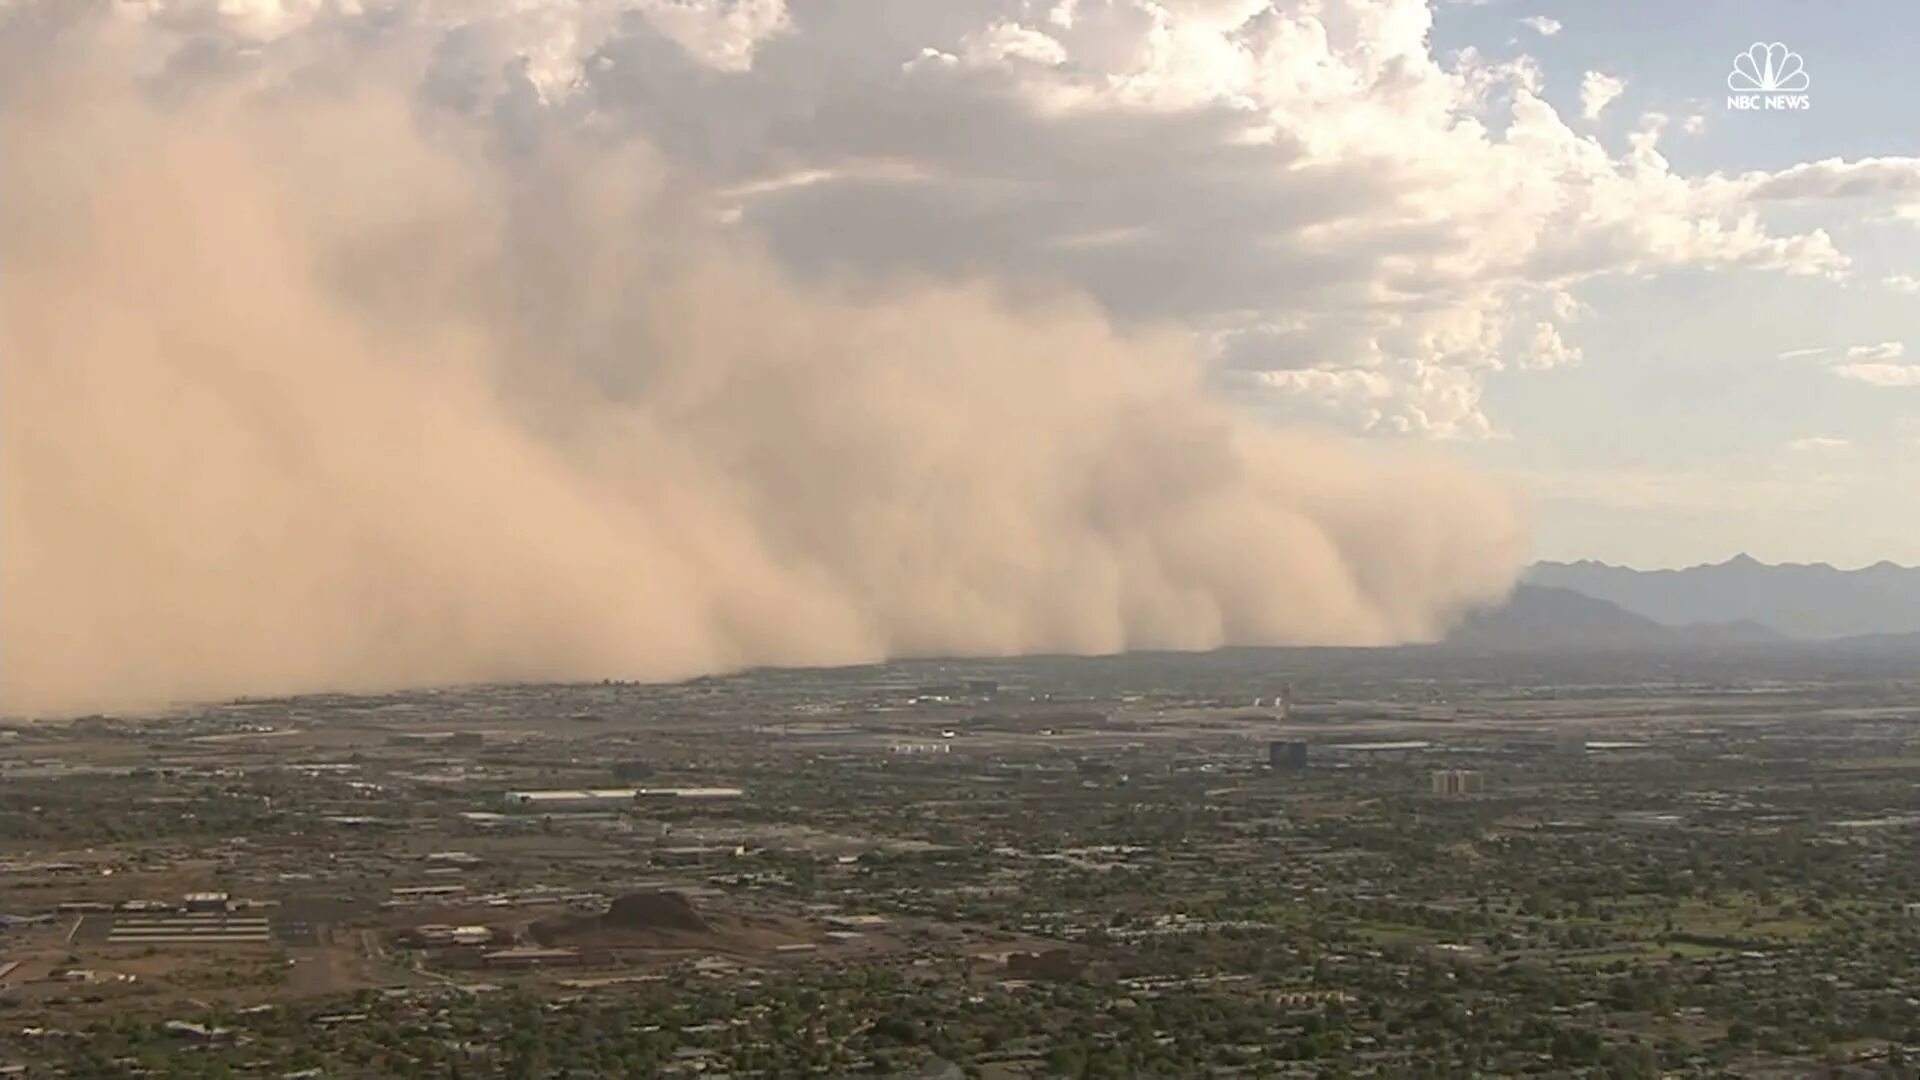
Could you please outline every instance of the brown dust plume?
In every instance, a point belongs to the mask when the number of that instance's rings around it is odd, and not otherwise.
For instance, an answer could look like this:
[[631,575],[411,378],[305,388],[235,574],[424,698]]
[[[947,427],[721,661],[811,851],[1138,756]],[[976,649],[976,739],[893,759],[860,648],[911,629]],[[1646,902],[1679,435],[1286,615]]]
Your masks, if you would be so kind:
[[1089,303],[979,283],[793,279],[715,212],[697,184],[641,145],[560,132],[522,147],[368,85],[225,86],[166,96],[71,53],[109,46],[87,40],[0,88],[0,615],[0,705],[11,716],[247,694],[497,680],[687,676],[754,665],[836,664],[896,656],[1213,647],[1225,644],[1378,644],[1435,637],[1463,609],[1505,593],[1524,547],[1502,491],[1426,457],[1261,426],[1216,397],[1182,333],[1117,330]]

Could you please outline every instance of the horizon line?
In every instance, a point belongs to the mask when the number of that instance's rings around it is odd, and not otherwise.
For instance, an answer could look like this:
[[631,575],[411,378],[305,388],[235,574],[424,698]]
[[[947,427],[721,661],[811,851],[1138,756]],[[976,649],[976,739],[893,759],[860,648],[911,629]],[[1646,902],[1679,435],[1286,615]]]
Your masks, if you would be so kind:
[[1570,566],[1587,564],[1642,573],[1681,572],[1749,563],[1765,568],[1824,568],[1843,573],[1853,573],[1882,568],[1904,571],[1920,571],[1920,566],[1911,566],[1884,558],[1871,563],[1854,566],[1841,566],[1825,561],[1808,562],[1796,561],[1769,562],[1754,557],[1743,550],[1718,562],[1701,562],[1678,566],[1640,566],[1590,557],[1571,559],[1535,558],[1528,565],[1528,569],[1544,565]]

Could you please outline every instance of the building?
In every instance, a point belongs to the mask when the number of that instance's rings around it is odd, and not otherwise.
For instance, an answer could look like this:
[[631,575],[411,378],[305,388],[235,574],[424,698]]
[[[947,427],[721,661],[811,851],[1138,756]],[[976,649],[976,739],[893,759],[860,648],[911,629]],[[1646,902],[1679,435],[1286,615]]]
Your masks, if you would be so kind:
[[190,913],[225,913],[228,909],[229,894],[222,892],[197,892],[185,894],[183,898],[184,910]]
[[390,890],[392,899],[388,902],[402,904],[445,899],[458,896],[466,892],[465,885],[449,884],[447,885],[426,885],[395,887]]
[[106,941],[113,945],[204,947],[218,945],[266,945],[272,941],[272,925],[266,916],[230,916],[222,912],[200,912],[128,915],[115,918],[107,928]]
[[1268,765],[1275,770],[1294,770],[1307,768],[1308,763],[1308,745],[1305,741],[1295,740],[1275,740],[1268,744]]
[[1435,796],[1454,797],[1481,794],[1484,790],[1484,779],[1480,771],[1453,769],[1451,770],[1436,770],[1431,775],[1431,791]]
[[1433,748],[1433,743],[1425,740],[1399,740],[1395,741],[1370,741],[1334,744],[1326,748],[1346,755],[1361,756],[1388,756],[1409,757],[1415,754],[1425,753]]
[[599,809],[631,804],[641,799],[722,799],[739,798],[745,794],[742,788],[728,787],[635,788],[616,788],[510,791],[505,797],[509,804],[545,811],[561,811]]
[[840,930],[875,930],[884,928],[889,924],[889,920],[885,915],[871,914],[836,914],[827,916],[824,921],[830,928]]
[[734,849],[716,845],[698,846],[677,846],[657,848],[651,853],[653,863],[662,866],[691,866],[704,865],[719,861],[729,856]]
[[484,745],[484,736],[480,732],[450,731],[446,732],[400,732],[388,733],[387,744],[397,746],[434,746],[471,748]]
[[561,948],[518,947],[498,950],[483,954],[483,962],[490,967],[528,967],[546,965],[570,965],[582,962],[581,956],[576,950]]
[[616,788],[612,789],[579,789],[557,790],[513,791],[507,793],[507,801],[512,804],[545,811],[558,811],[600,808],[633,803],[638,798],[639,790],[635,788]]
[[1007,955],[1006,970],[1009,976],[1025,979],[1045,979],[1068,980],[1077,978],[1085,971],[1086,963],[1064,947],[1037,952],[1011,952]]

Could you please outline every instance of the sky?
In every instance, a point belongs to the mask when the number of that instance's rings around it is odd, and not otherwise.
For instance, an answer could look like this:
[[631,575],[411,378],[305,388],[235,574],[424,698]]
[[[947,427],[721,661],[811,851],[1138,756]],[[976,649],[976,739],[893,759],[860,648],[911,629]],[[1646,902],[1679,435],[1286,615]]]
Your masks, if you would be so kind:
[[[1495,55],[1530,54],[1543,71],[1542,95],[1576,132],[1620,156],[1653,114],[1670,117],[1657,147],[1672,173],[1695,178],[1827,173],[1831,187],[1749,204],[1776,236],[1824,229],[1844,262],[1812,273],[1688,260],[1648,273],[1597,274],[1571,290],[1591,311],[1566,330],[1583,361],[1545,371],[1506,370],[1487,378],[1481,407],[1507,437],[1477,442],[1472,459],[1531,478],[1536,495],[1536,547],[1547,558],[1593,557],[1654,567],[1716,561],[1741,550],[1771,561],[1920,562],[1920,291],[1920,174],[1920,97],[1899,90],[1920,40],[1920,10],[1907,3],[1447,4],[1437,8],[1432,42],[1438,54],[1474,47]],[[1800,112],[1741,112],[1725,107],[1732,58],[1755,41],[1784,43],[1804,57],[1811,107]],[[1594,121],[1582,115],[1582,83],[1591,70],[1625,83]]]
[[[428,60],[408,78],[421,104],[484,118],[510,147],[563,127],[652,146],[717,221],[762,243],[784,270],[804,280],[991,280],[1016,295],[1084,294],[1118,328],[1174,329],[1203,357],[1214,392],[1262,424],[1315,426],[1385,444],[1416,444],[1513,484],[1528,508],[1534,557],[1678,567],[1746,552],[1767,561],[1920,562],[1920,105],[1908,84],[1920,37],[1920,6],[1889,0],[1850,3],[1488,0],[861,0],[124,0],[109,7],[164,34],[170,45],[150,58],[156,94],[211,80],[319,78],[400,39],[424,43]],[[1802,107],[1741,111],[1727,102],[1738,57],[1777,42],[1807,76]]]

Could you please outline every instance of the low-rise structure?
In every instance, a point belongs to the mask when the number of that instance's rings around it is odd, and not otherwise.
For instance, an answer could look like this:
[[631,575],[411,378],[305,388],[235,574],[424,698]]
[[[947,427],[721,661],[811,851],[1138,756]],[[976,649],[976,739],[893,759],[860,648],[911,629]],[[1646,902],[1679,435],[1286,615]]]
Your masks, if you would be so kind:
[[1482,793],[1484,789],[1484,779],[1481,773],[1474,770],[1451,769],[1434,771],[1430,778],[1432,795],[1448,797],[1457,797]]

